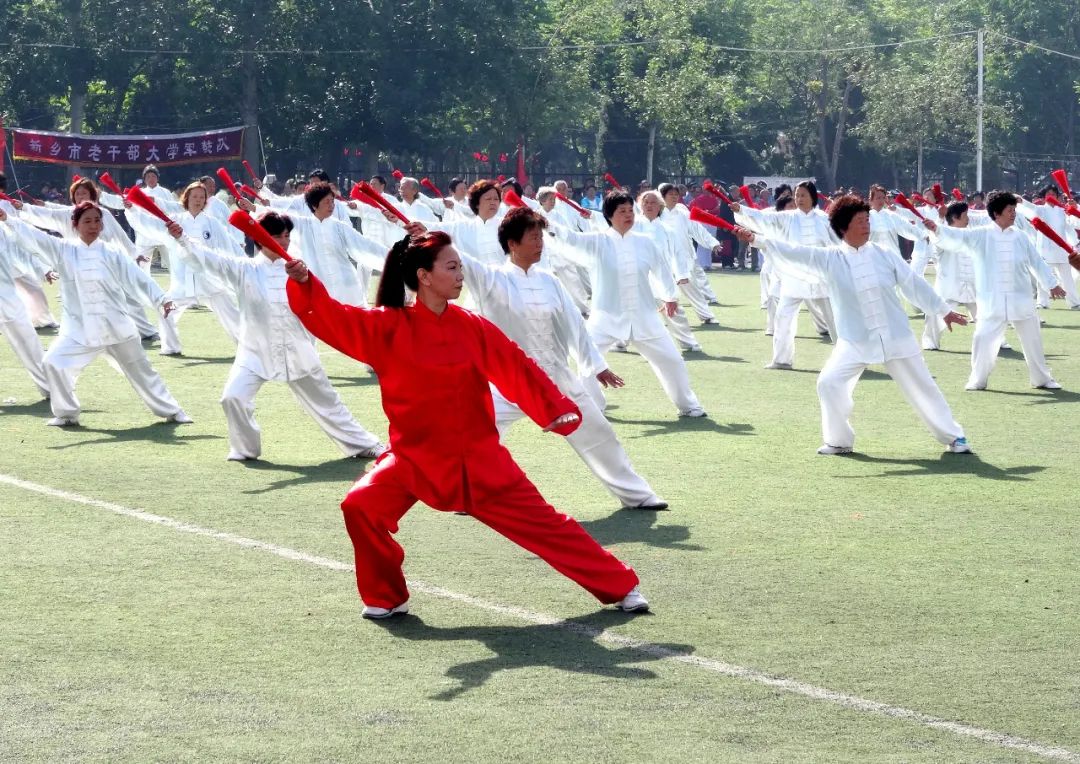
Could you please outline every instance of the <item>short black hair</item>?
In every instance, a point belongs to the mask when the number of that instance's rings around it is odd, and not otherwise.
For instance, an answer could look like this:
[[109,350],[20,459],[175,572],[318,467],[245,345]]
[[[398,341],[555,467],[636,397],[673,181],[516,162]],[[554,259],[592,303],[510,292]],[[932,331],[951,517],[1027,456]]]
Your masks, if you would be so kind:
[[830,226],[837,235],[842,238],[850,226],[854,217],[861,212],[870,213],[870,206],[862,197],[854,194],[845,194],[834,202],[829,213]]
[[797,184],[796,189],[802,188],[808,192],[812,201],[812,205],[816,207],[819,201],[819,194],[815,183],[810,180],[806,180]]
[[330,183],[330,177],[324,169],[320,168],[314,168],[308,175],[308,179],[315,178],[325,183]]
[[468,191],[468,200],[469,206],[474,214],[479,214],[479,204],[481,197],[491,190],[495,190],[499,194],[499,198],[502,199],[502,191],[498,183],[492,180],[479,180],[472,184]]
[[1036,198],[1045,198],[1047,194],[1052,192],[1056,197],[1058,193],[1057,186],[1053,184],[1049,184],[1039,189],[1036,194]]
[[990,192],[986,199],[986,209],[991,220],[995,220],[1001,214],[1010,206],[1016,206],[1018,203],[1017,196],[1010,191],[995,190]]
[[790,192],[790,187],[789,190],[777,197],[775,203],[775,207],[776,211],[784,211],[789,208],[795,206],[794,199]]
[[674,185],[666,182],[659,185],[656,190],[660,193],[661,197],[665,197],[669,192],[673,190],[678,192],[678,188]]
[[464,184],[465,182],[464,180],[458,177],[456,177],[450,180],[449,187],[450,194],[454,193],[458,186]]
[[371,177],[370,180],[378,181],[384,188],[388,185],[386,180],[384,176],[376,174]]
[[510,253],[509,242],[520,243],[527,232],[538,228],[542,230],[546,229],[548,224],[546,219],[528,207],[519,207],[512,209],[505,215],[498,228],[498,241],[504,253]]
[[291,232],[294,227],[294,223],[288,215],[272,211],[265,213],[258,218],[258,222],[270,235],[275,236],[279,235],[285,232]]
[[157,167],[152,164],[148,164],[143,169],[140,177],[145,179],[146,175],[150,173],[154,174],[160,178],[160,173]]
[[328,183],[312,183],[305,189],[304,195],[305,202],[311,212],[315,210],[324,198],[333,195],[333,191]]
[[960,201],[953,201],[946,207],[946,222],[950,224],[961,217],[965,213],[969,210],[969,206],[966,202]]
[[603,216],[610,226],[612,217],[617,209],[624,204],[630,204],[633,208],[634,200],[633,196],[629,193],[620,189],[614,189],[607,194],[603,203]]

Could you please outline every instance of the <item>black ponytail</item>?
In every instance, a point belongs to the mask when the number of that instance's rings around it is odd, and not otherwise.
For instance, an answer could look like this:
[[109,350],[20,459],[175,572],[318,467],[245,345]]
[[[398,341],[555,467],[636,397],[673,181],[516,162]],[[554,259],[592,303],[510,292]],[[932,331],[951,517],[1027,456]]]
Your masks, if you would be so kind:
[[451,243],[450,235],[436,230],[414,240],[407,236],[395,243],[388,253],[385,261],[376,296],[376,307],[404,308],[406,287],[416,292],[419,286],[417,270],[421,268],[428,271],[432,270],[439,252]]

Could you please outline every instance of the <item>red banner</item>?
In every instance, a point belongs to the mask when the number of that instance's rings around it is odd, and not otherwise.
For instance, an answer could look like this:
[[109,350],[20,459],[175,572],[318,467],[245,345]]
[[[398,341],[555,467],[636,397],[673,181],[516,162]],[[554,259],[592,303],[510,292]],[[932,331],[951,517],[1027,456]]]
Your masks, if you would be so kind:
[[141,167],[147,164],[166,166],[203,162],[216,162],[241,159],[245,127],[180,134],[147,136],[95,136],[16,129],[12,130],[13,159],[36,161],[58,164],[112,168]]

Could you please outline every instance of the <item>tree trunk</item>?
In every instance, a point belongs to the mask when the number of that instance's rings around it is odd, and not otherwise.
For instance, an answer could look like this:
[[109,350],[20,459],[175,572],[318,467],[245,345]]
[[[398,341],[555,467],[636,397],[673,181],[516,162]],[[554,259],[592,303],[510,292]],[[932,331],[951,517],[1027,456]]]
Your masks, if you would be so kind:
[[606,166],[605,153],[606,137],[608,132],[609,122],[609,103],[607,98],[600,98],[599,117],[595,138],[595,144],[593,160],[593,169],[595,173],[602,174]]
[[243,156],[255,168],[261,168],[260,155],[258,87],[258,68],[254,53],[246,51],[242,53],[241,66],[241,72],[243,79],[243,85],[241,111],[243,121],[246,127]]
[[[69,113],[69,132],[82,133],[84,129],[88,87],[92,66],[88,56],[86,60],[81,60],[87,52],[76,49],[71,51],[69,68],[70,78]],[[70,0],[67,4],[69,20],[69,28],[73,31],[75,39],[81,40],[86,38],[83,22],[83,0]],[[69,182],[74,174],[85,174],[82,168],[77,166],[69,166],[65,169]]]
[[650,125],[649,134],[647,155],[646,174],[646,179],[650,187],[653,185],[654,167],[655,147],[657,131],[657,125],[655,121]]

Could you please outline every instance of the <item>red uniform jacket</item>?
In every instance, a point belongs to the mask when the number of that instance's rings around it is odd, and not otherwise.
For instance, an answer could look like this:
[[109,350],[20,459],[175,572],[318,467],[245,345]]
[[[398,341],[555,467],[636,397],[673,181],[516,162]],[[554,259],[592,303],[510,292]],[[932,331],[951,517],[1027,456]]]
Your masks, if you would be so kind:
[[[543,428],[565,413],[581,413],[530,357],[487,319],[451,304],[440,317],[418,301],[413,307],[366,309],[335,302],[314,275],[303,284],[290,279],[287,285],[290,306],[310,333],[345,354],[371,366],[379,377],[384,411],[389,423],[390,457],[405,474],[402,479],[419,499],[433,508],[448,510],[466,508],[470,501],[489,500],[525,476],[499,440],[488,382]],[[556,430],[560,435],[570,434],[580,423],[576,422]]]

